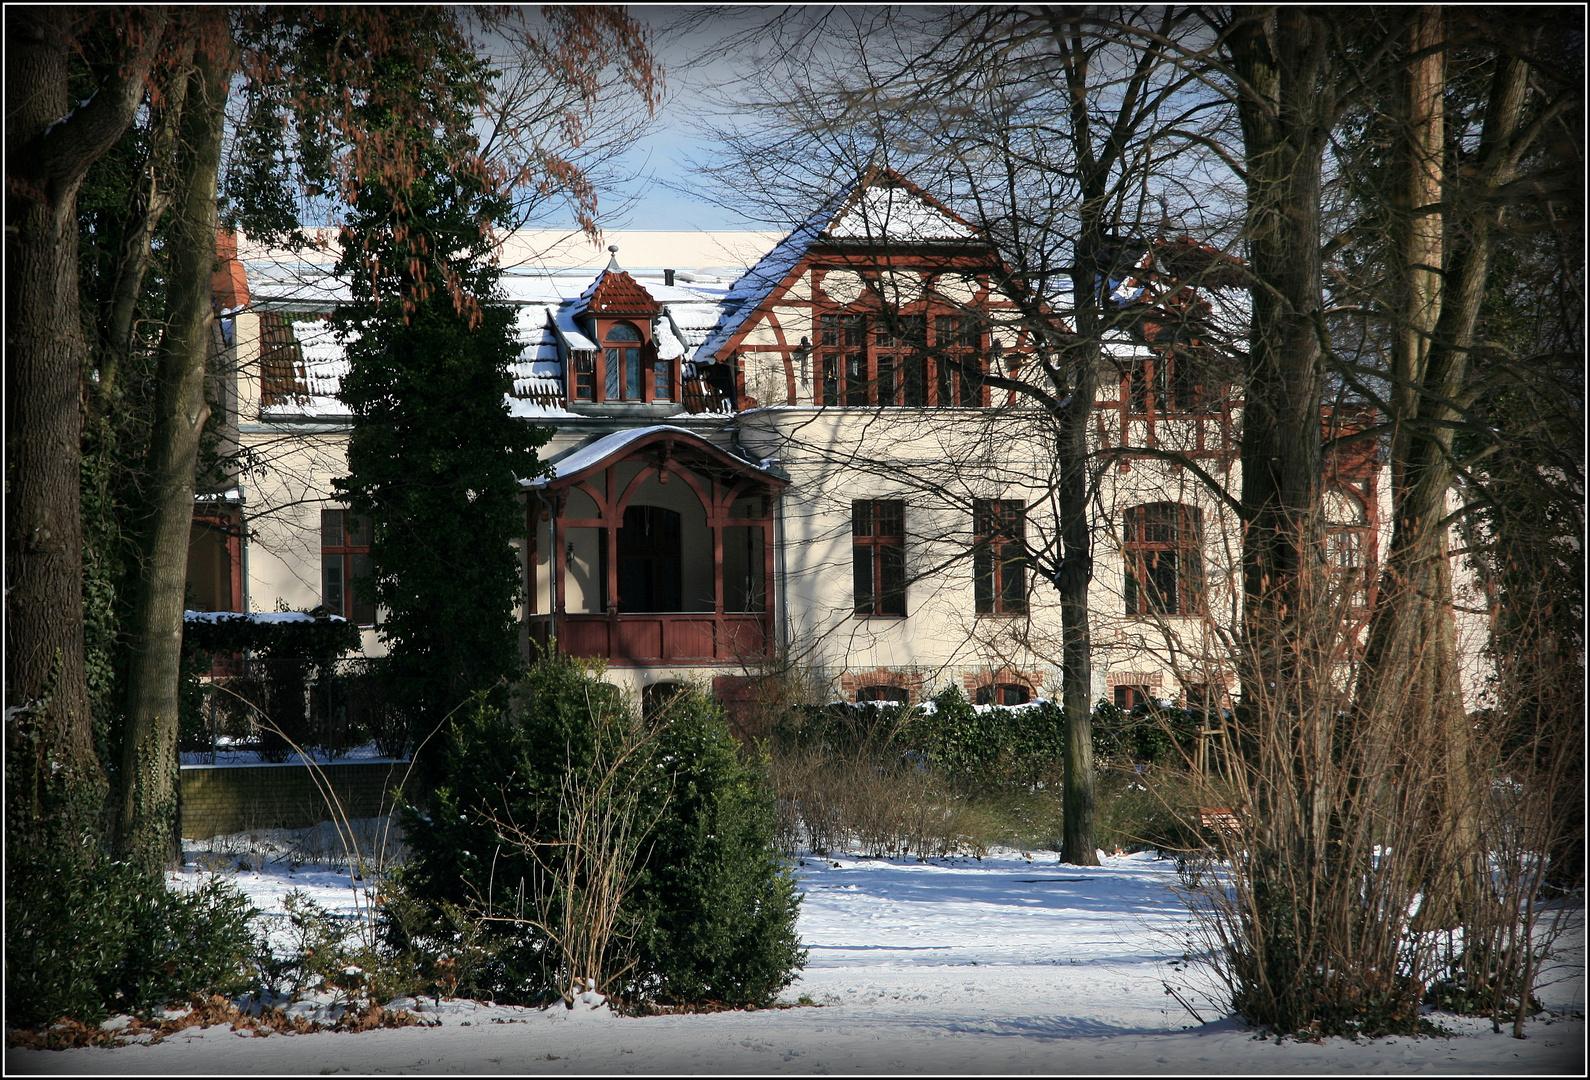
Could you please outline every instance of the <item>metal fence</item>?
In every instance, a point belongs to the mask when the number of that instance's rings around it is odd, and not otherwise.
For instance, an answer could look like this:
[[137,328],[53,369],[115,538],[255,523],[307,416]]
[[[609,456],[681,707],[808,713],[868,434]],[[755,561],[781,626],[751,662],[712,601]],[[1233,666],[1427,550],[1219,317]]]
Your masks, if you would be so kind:
[[252,658],[219,660],[190,680],[182,725],[182,751],[203,763],[229,752],[253,750],[265,761],[287,761],[297,748],[336,759],[372,742],[381,756],[402,756],[409,748],[409,722],[403,707],[406,700],[401,684],[380,660],[365,658],[330,660]]

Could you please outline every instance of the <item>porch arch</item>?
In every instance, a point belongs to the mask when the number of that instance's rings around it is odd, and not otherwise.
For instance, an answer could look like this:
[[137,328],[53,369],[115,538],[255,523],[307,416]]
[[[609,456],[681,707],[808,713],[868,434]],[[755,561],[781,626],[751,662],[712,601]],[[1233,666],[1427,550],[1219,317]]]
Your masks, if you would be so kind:
[[[538,496],[529,500],[533,545],[530,626],[532,640],[557,639],[560,652],[601,657],[617,667],[676,662],[726,663],[766,657],[773,643],[773,528],[784,479],[681,429],[662,427],[621,433],[598,440],[555,461],[556,476],[526,485]],[[670,530],[677,518],[678,581],[647,580],[646,574],[672,573],[673,535],[642,536],[645,530]]]

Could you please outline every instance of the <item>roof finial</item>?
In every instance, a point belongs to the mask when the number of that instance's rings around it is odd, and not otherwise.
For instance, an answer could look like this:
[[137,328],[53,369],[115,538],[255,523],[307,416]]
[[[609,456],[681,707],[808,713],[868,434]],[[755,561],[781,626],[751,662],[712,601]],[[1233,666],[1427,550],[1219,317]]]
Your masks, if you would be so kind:
[[608,249],[611,254],[610,261],[608,265],[608,269],[616,271],[620,269],[619,265],[617,261],[616,254],[619,249],[617,245],[609,245]]

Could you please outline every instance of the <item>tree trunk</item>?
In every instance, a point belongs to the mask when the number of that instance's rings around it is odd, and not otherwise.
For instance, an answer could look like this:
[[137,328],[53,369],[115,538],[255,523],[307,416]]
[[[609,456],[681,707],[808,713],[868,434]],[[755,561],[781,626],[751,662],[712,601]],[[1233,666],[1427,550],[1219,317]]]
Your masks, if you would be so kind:
[[[233,66],[212,39],[212,50],[198,48],[180,125],[181,147],[175,180],[174,218],[171,234],[166,327],[158,354],[158,395],[147,470],[148,508],[139,536],[142,574],[131,621],[127,711],[115,844],[118,855],[156,873],[169,861],[174,836],[180,667],[188,546],[192,522],[198,450],[209,410],[204,392],[214,319],[211,291],[217,236],[217,182],[227,94]],[[209,34],[225,33],[225,11],[211,8]]]
[[[1453,481],[1452,426],[1460,417],[1454,404],[1462,395],[1497,222],[1495,188],[1510,180],[1519,149],[1514,145],[1527,89],[1527,63],[1513,57],[1499,60],[1481,140],[1478,195],[1459,204],[1477,207],[1465,216],[1445,283],[1425,266],[1440,267],[1440,212],[1434,206],[1456,202],[1442,167],[1441,101],[1446,81],[1440,51],[1411,64],[1407,97],[1409,225],[1404,238],[1405,324],[1393,356],[1396,385],[1389,401],[1393,435],[1393,536],[1369,632],[1358,704],[1359,715],[1402,715],[1410,745],[1437,752],[1430,808],[1435,876],[1420,914],[1424,926],[1456,926],[1475,897],[1481,860],[1473,738],[1461,698],[1455,639],[1448,532],[1448,498]],[[1439,9],[1423,10],[1409,48],[1415,53],[1437,49],[1442,39]]]
[[[144,189],[130,193],[129,227],[108,294],[100,300],[99,329],[98,380],[90,385],[92,402],[103,414],[109,412],[118,389],[119,378],[134,348],[135,320],[146,277],[154,262],[153,238],[171,202],[180,123],[189,82],[195,42],[190,34],[182,43],[170,67],[172,73],[163,80],[163,104],[155,113],[156,120],[151,126],[149,158],[141,179]],[[192,12],[182,12],[173,36],[187,32],[184,18]]]
[[1237,728],[1256,778],[1251,813],[1264,837],[1260,852],[1297,874],[1324,873],[1332,810],[1332,749],[1336,718],[1331,699],[1321,522],[1323,353],[1319,325],[1323,310],[1320,222],[1322,160],[1335,113],[1327,70],[1328,27],[1316,10],[1286,7],[1242,11],[1229,41],[1235,68],[1244,83],[1237,103],[1244,139],[1248,207],[1245,230],[1252,276],[1252,308],[1241,439],[1243,546],[1242,694]]
[[[1059,577],[1062,629],[1062,701],[1065,719],[1061,861],[1076,865],[1097,865],[1095,768],[1092,749],[1091,653],[1089,592],[1092,576],[1087,496],[1087,405],[1093,400],[1095,362],[1084,356],[1071,407],[1062,419],[1059,451],[1060,477],[1057,504],[1060,509],[1064,561]],[[1097,354],[1097,338],[1093,337],[1084,352]]]
[[8,319],[6,617],[8,835],[87,854],[97,840],[105,779],[95,751],[85,667],[82,590],[80,401],[86,355],[79,296],[77,194],[88,167],[114,144],[134,117],[164,24],[163,17],[128,24],[126,60],[86,103],[72,107],[67,74],[82,13],[69,8],[36,7],[7,10]]

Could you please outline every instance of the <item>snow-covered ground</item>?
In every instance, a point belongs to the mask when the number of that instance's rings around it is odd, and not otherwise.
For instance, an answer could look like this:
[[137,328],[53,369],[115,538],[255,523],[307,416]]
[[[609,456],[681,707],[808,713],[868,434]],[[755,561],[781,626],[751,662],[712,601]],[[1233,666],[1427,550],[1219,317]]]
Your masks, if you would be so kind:
[[[1206,976],[1178,962],[1187,946],[1188,915],[1174,894],[1175,864],[1144,854],[1110,857],[1097,869],[1059,865],[1054,854],[1002,851],[991,857],[928,862],[807,858],[798,867],[805,893],[799,928],[810,953],[807,969],[781,1000],[814,1004],[779,1010],[634,1018],[615,1016],[602,1006],[541,1011],[442,999],[405,1003],[440,1027],[259,1037],[222,1026],[188,1029],[157,1045],[47,1051],[7,1050],[5,1072],[75,1074],[574,1073],[1081,1073],[1331,1074],[1335,1073],[1584,1074],[1585,1056],[1584,919],[1553,951],[1537,991],[1551,1013],[1530,1023],[1523,1041],[1491,1032],[1488,1022],[1433,1015],[1452,1036],[1307,1043],[1266,1041],[1221,1013]],[[317,834],[227,837],[190,852],[189,883],[221,867],[263,908],[277,910],[288,891],[301,888],[329,908],[352,911],[361,898],[349,876],[306,861],[338,848],[324,826]]]

